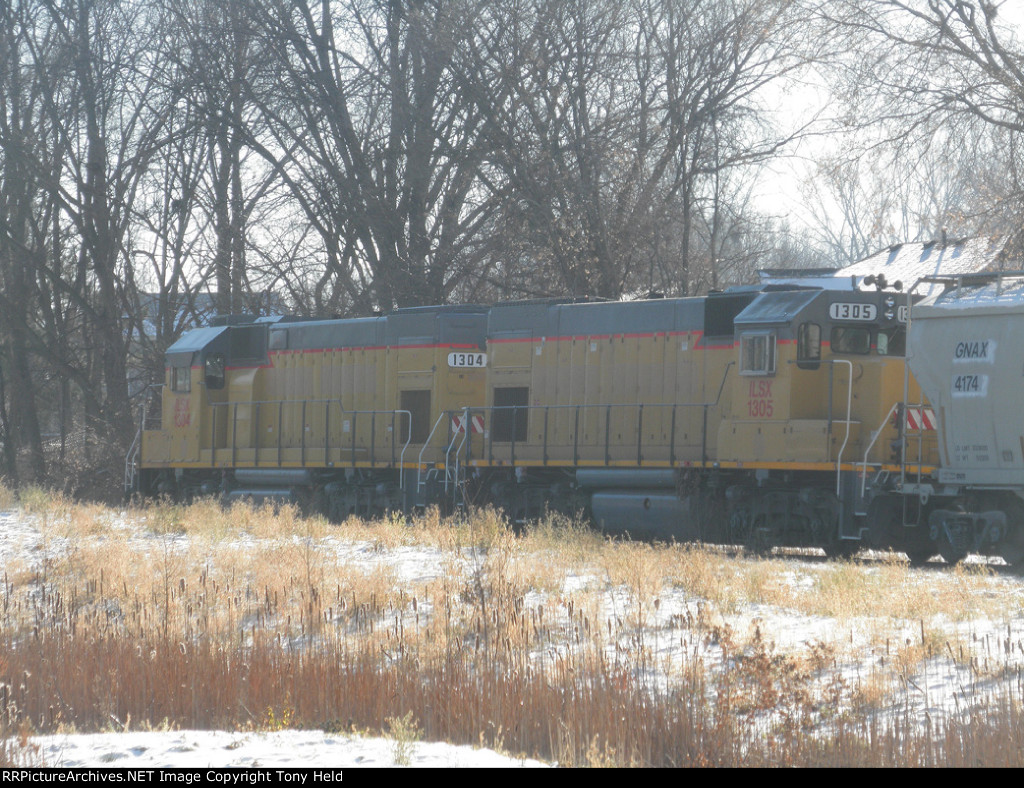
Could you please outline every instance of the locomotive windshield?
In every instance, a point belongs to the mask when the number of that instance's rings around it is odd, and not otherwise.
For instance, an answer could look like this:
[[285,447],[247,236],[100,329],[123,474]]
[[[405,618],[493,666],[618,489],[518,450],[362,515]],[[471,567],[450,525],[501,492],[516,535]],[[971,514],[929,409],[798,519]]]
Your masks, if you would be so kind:
[[831,330],[831,348],[834,353],[860,355],[868,355],[874,346],[878,355],[889,356],[901,356],[905,354],[906,342],[906,330],[902,327],[881,328],[877,329],[859,326],[834,326]]
[[871,331],[865,327],[834,326],[831,331],[831,348],[834,353],[859,354],[866,354],[870,352],[871,340]]
[[219,353],[210,353],[205,360],[205,369],[204,376],[205,384],[208,389],[218,390],[223,388],[225,383],[225,358],[223,354]]

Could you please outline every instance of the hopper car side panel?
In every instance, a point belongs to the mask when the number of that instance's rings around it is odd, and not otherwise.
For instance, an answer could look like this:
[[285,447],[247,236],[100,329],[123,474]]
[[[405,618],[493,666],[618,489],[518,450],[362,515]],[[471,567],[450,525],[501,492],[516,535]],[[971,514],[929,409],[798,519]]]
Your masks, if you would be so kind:
[[910,366],[933,405],[940,438],[942,462],[933,484],[927,490],[931,497],[927,526],[947,557],[955,560],[970,552],[999,555],[1012,563],[1024,562],[1024,420],[1020,395],[1024,374],[1024,274],[1017,272],[976,275],[936,280],[944,288],[912,309]]

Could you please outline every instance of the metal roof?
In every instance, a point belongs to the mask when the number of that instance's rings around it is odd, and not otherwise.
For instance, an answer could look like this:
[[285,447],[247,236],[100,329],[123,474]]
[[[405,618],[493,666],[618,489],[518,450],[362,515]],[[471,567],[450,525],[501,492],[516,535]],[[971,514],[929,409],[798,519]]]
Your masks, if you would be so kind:
[[[987,238],[969,238],[944,241],[916,242],[893,245],[855,263],[832,271],[830,275],[819,269],[810,269],[804,272],[790,270],[780,271],[767,270],[759,272],[762,283],[782,283],[811,284],[829,289],[861,290],[874,289],[874,285],[865,283],[865,278],[883,275],[889,287],[900,281],[905,291],[921,279],[927,277],[967,274],[996,269],[1002,264],[999,257],[1004,242]],[[926,295],[932,293],[936,285],[921,285],[915,292]]]
[[228,330],[228,326],[216,326],[195,329],[187,332],[169,347],[166,352],[172,363],[177,365],[190,363],[192,354],[205,348],[213,340],[221,334]]
[[822,295],[823,290],[798,290],[771,292],[765,293],[757,298],[735,318],[735,324],[787,324],[809,304]]
[[965,316],[1003,312],[1024,313],[1024,276],[1019,271],[1005,276],[986,278],[967,279],[957,286],[952,282],[948,283],[954,285],[944,292],[933,293],[932,296],[913,306],[912,316],[915,318],[937,316],[948,317],[950,312],[963,312]]

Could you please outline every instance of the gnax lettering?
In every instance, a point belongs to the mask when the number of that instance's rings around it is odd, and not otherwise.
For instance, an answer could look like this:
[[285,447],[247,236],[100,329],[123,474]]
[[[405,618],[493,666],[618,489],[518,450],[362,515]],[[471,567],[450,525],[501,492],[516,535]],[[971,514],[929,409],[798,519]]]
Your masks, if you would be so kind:
[[961,341],[956,344],[954,351],[954,361],[972,361],[991,362],[994,357],[996,343],[992,340],[970,340],[966,341]]

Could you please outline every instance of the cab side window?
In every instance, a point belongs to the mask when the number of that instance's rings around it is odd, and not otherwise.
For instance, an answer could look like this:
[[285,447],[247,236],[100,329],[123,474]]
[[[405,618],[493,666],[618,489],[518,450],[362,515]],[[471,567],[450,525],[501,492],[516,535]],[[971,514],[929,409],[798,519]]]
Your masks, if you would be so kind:
[[886,329],[879,330],[876,342],[877,351],[878,355],[899,356],[905,355],[906,345],[906,330],[898,326],[898,328]]
[[178,393],[188,393],[191,389],[191,371],[189,366],[176,366],[171,368],[171,390]]
[[205,384],[208,389],[222,389],[225,384],[225,358],[223,354],[217,353],[212,353],[206,357],[205,366]]
[[821,353],[821,326],[815,323],[805,322],[798,327],[797,334],[797,366],[802,369],[818,369],[820,365]]
[[771,375],[775,373],[776,351],[776,338],[774,334],[762,333],[758,334],[743,334],[740,339],[740,374],[751,375]]

